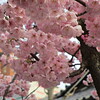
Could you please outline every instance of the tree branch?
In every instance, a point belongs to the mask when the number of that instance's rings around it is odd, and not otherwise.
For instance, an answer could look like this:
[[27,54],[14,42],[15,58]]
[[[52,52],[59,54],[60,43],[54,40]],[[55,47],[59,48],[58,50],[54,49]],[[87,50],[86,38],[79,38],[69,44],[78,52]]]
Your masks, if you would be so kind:
[[88,36],[89,32],[86,28],[85,19],[81,18],[79,19],[78,20],[78,24],[81,25],[82,29],[84,32],[83,34],[82,32],[82,35],[86,35],[87,34]]
[[80,49],[80,46],[72,56],[71,60],[68,62],[72,62],[73,59]]
[[86,3],[81,0],[74,0],[76,1],[85,7],[86,7]]
[[[80,48],[81,46],[80,50],[82,55],[82,63],[83,61],[87,69],[89,69],[91,76],[92,76],[94,85],[97,91],[98,96],[100,97],[100,84],[99,86],[100,82],[100,54],[96,49],[96,48],[91,46],[90,48],[88,45],[86,45],[84,41],[81,37],[80,35],[79,37],[76,38],[80,41]],[[85,23],[84,24],[85,20],[84,19],[80,19],[78,20],[79,24],[80,25],[81,25],[84,32],[83,35],[88,34],[90,33],[87,31]]]
[[40,86],[37,87],[37,88],[27,95],[24,99],[26,99],[37,90]]
[[[73,91],[76,92],[74,91],[78,85],[82,82],[83,79],[86,77],[87,74],[90,72],[88,70],[84,73],[84,75],[80,78],[78,80],[71,84],[71,86],[67,86],[66,89],[64,91],[61,91],[61,93],[59,95],[57,94],[55,95],[55,99],[60,98],[60,97],[64,97],[65,96],[66,99],[66,96],[68,96],[69,94],[74,94],[72,93]],[[65,95],[67,95],[65,96]]]
[[64,52],[65,52],[72,56],[72,57],[69,62],[73,62],[72,61],[75,56],[77,59],[76,55],[80,49],[80,46],[73,55],[68,52],[63,48],[62,48]]
[[83,76],[70,88],[64,96],[64,98],[68,97],[68,93],[69,95],[73,89],[80,83],[89,72],[89,70],[87,70]]
[[82,73],[85,69],[85,66],[82,66],[78,69],[80,70],[77,70],[71,73],[69,77],[73,77],[78,75]]
[[15,74],[12,80],[7,87],[3,96],[3,99],[1,100],[5,100],[5,98],[9,92],[10,86],[10,84],[14,82],[17,76],[17,74]]
[[64,52],[72,56],[73,55],[68,52],[63,48],[62,48]]
[[76,15],[78,17],[83,15],[87,13],[87,11],[85,11],[81,13]]
[[80,41],[81,46],[80,51],[81,49],[82,58],[82,62],[84,62],[87,68],[87,70],[88,68],[90,72],[93,79],[94,85],[97,91],[98,96],[100,97],[100,84],[99,86],[100,82],[100,54],[96,49],[95,47],[90,47],[84,43],[84,42],[81,37],[76,38]]
[[80,63],[79,64],[75,64],[69,65],[70,67],[78,65],[82,65]]

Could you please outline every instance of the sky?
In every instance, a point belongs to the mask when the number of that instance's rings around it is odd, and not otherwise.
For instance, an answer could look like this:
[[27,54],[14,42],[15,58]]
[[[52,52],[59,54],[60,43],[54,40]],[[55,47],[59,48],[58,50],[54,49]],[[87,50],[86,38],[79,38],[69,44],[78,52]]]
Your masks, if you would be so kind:
[[0,0],[0,4],[4,4],[2,3],[7,2],[7,0]]

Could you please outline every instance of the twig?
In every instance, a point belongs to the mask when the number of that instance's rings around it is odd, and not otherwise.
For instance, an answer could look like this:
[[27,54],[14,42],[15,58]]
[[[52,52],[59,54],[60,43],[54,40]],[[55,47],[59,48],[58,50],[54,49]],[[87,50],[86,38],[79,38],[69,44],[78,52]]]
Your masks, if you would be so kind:
[[48,95],[47,89],[44,89],[44,92]]
[[82,65],[80,63],[78,64],[69,65],[70,67],[78,65]]
[[78,17],[83,15],[87,13],[87,11],[85,11],[81,13],[76,15]]
[[68,62],[72,62],[73,59],[80,49],[80,46],[72,56],[71,60]]
[[65,52],[72,56],[73,55],[68,52],[63,48],[62,48],[64,52]]
[[81,0],[74,0],[76,1],[85,7],[86,7],[86,3]]
[[37,87],[37,88],[27,95],[24,99],[26,99],[37,90],[40,86]]
[[[24,90],[21,86],[21,90],[23,93]],[[23,95],[22,97],[21,95],[22,100],[24,99]]]
[[39,58],[35,55],[39,54],[36,52],[35,54],[31,53],[29,54],[32,56],[31,59],[33,58],[37,61],[39,61]]
[[73,90],[75,93],[74,89],[75,91],[76,86],[77,88],[78,86],[86,76],[88,73],[88,71],[86,71],[84,75],[83,74],[82,79],[80,78],[69,86],[68,87],[67,85],[65,90],[61,90],[61,93],[60,94],[56,94],[55,97],[55,99],[63,97],[68,93],[67,98],[71,92],[71,94],[73,94]]
[[34,62],[41,60],[35,55],[39,54],[36,52],[35,54],[31,53],[30,52],[31,57],[28,59],[30,59],[32,63],[36,63]]
[[12,80],[7,87],[3,96],[3,99],[1,100],[5,100],[5,98],[9,92],[10,86],[10,84],[14,82],[17,76],[17,74],[15,74]]
[[5,64],[2,66],[1,65],[1,69],[2,69],[8,65],[8,64],[9,63]]
[[73,58],[76,57],[77,59],[76,55],[80,49],[80,46],[78,49],[73,55],[68,52],[63,48],[62,48],[64,52],[65,52],[72,56],[71,60],[68,62],[72,62]]
[[65,99],[70,92],[80,83],[89,72],[89,70],[87,70],[83,76],[70,88],[65,95],[64,98]]
[[78,69],[80,70],[77,70],[71,73],[69,77],[73,77],[78,75],[82,73],[85,69],[85,68],[86,67],[82,66]]

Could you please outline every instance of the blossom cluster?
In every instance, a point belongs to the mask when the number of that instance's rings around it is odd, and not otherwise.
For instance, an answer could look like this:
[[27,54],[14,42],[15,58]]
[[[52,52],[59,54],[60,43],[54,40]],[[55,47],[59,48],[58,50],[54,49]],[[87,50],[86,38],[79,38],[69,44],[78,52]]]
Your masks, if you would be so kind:
[[[16,4],[21,7],[25,9],[26,13],[26,15],[27,15],[31,18],[29,22],[31,23],[29,24],[33,24],[31,22],[37,23],[35,24],[37,25],[39,30],[41,30],[46,33],[50,33],[58,35],[59,34],[67,38],[69,38],[73,36],[73,37],[81,35],[82,31],[83,32],[81,27],[78,25],[77,18],[74,11],[67,11],[67,14],[64,10],[64,8],[66,0],[61,0],[63,1],[57,0],[41,0],[43,1],[37,0],[31,0],[29,1],[25,0],[26,1],[18,0],[20,1],[14,0],[10,0],[10,2]],[[39,12],[39,13],[37,12],[38,10]],[[27,4],[27,9],[26,7]]]
[[[69,40],[73,37],[78,37],[82,35],[82,38],[89,46],[93,46],[96,47],[100,46],[99,21],[98,23],[99,18],[99,14],[95,14],[95,16],[91,16],[91,13],[99,12],[97,7],[99,7],[99,0],[93,0],[89,4],[90,0],[83,0],[87,5],[87,7],[85,8],[74,0],[21,0],[8,0],[8,2],[3,5],[0,5],[0,47],[3,51],[3,54],[1,58],[1,61],[3,61],[3,64],[10,64],[11,67],[15,70],[18,75],[18,79],[23,79],[27,81],[38,81],[40,85],[41,85],[46,88],[57,85],[60,81],[64,81],[74,69],[70,67],[69,66],[69,59],[64,54],[65,51],[70,54],[72,55],[77,51],[80,46],[80,44],[76,43]],[[86,9],[87,13],[83,16],[81,17],[85,19],[86,28],[90,31],[88,32],[90,33],[85,36],[81,34],[85,32],[83,32],[82,28],[78,23],[78,17],[75,15],[77,14],[85,11]],[[77,59],[81,61],[81,55],[80,50],[75,56]],[[12,56],[9,54],[13,53],[14,55]],[[78,9],[81,8],[81,10]],[[60,52],[61,54],[58,53]]]
[[[87,78],[86,80],[83,80],[83,84],[87,86],[89,86],[90,83],[93,83],[93,80],[91,74],[89,74],[88,73]],[[92,90],[91,93],[92,97],[97,100],[99,100],[100,98],[99,98],[96,90]]]
[[90,46],[96,47],[100,47],[100,33],[99,35],[100,31],[99,29],[100,27],[100,22],[99,24],[100,14],[100,9],[99,11],[100,7],[100,0],[88,0],[86,10],[87,12],[83,17],[85,20],[86,27],[89,32],[89,34],[85,42]]
[[[88,32],[88,36],[83,36],[85,37],[83,39],[86,44],[90,46],[96,47],[100,47],[100,33],[99,35],[100,31],[99,33],[100,24],[98,20],[100,20],[100,0],[83,0],[81,1],[85,3],[85,4],[84,6],[77,2],[75,1],[77,0],[67,0],[66,4],[66,8],[70,10],[68,11],[75,11],[77,15],[80,14],[85,13],[81,16],[79,16],[79,18],[83,18],[85,20],[86,28],[89,32]],[[86,35],[87,35],[87,33],[85,33]]]
[[[77,18],[74,11],[70,12],[70,11],[65,12],[64,10],[65,0],[63,0],[61,3],[60,0],[54,0],[56,1],[50,0],[46,1],[34,0],[27,1],[28,0],[10,0],[5,4],[0,7],[2,15],[0,18],[1,22],[0,26],[0,43],[1,43],[0,47],[3,51],[4,54],[1,56],[1,60],[4,65],[9,63],[11,67],[15,70],[18,75],[18,79],[23,79],[27,81],[38,81],[40,85],[46,88],[48,88],[52,86],[56,86],[60,81],[64,81],[69,75],[72,71],[75,71],[70,67],[69,66],[69,60],[64,54],[64,49],[71,54],[72,54],[79,48],[79,44],[72,42],[69,40],[71,37],[75,37],[81,35],[83,31],[80,25],[78,25]],[[81,56],[77,56],[80,60],[81,60]],[[27,4],[27,8],[26,10],[26,6]],[[13,56],[11,55],[13,52]],[[58,53],[61,52],[61,54]],[[44,8],[46,7],[47,9]],[[36,11],[38,10],[39,12]]]
[[29,98],[24,99],[28,94],[29,88],[30,90],[30,86],[29,82],[22,80],[13,80],[15,81],[11,83],[13,77],[11,76],[6,76],[0,73],[0,95],[1,97],[4,96],[6,90],[7,92],[7,88],[10,87],[7,93],[6,98],[12,99],[15,100],[17,99],[13,97],[15,94],[21,97],[23,97],[24,100],[36,100],[35,96],[32,94],[31,94]]
[[[4,52],[0,56],[0,62],[1,62],[3,66],[8,65],[14,69],[18,76],[14,83],[10,83],[10,90],[11,92],[6,96],[10,97],[14,94],[17,94],[25,97],[29,89],[29,86],[27,82],[28,81],[32,82],[33,81],[38,81],[40,85],[46,88],[52,87],[57,85],[62,81],[70,82],[75,81],[78,77],[79,79],[80,75],[73,78],[68,78],[70,75],[75,69],[69,66],[74,62],[73,59],[70,63],[70,59],[64,54],[65,52],[73,56],[79,60],[81,62],[82,62],[82,58],[80,50],[78,50],[80,47],[80,43],[73,42],[70,40],[72,37],[77,38],[77,37],[81,37],[87,45],[91,46],[96,47],[99,52],[100,50],[100,24],[98,20],[100,19],[100,0],[83,0],[83,2],[87,5],[83,5],[79,3],[75,0],[8,0],[8,2],[2,5],[0,5],[0,48]],[[0,90],[1,88],[0,96],[4,95],[4,92],[8,85],[11,80],[11,78],[6,76],[3,80],[1,74],[0,83]],[[88,32],[84,34],[84,31],[78,21],[79,21],[80,18],[84,19],[84,23]],[[90,75],[88,75],[87,81],[82,81],[87,85],[92,81],[93,83],[93,81]],[[30,98],[31,99],[24,99],[27,100],[33,100],[34,96],[32,94]],[[86,13],[81,16],[79,16],[80,13],[84,13],[85,12]],[[76,50],[78,52],[75,54]],[[95,92],[92,93],[96,94]],[[20,81],[17,80],[19,79]]]

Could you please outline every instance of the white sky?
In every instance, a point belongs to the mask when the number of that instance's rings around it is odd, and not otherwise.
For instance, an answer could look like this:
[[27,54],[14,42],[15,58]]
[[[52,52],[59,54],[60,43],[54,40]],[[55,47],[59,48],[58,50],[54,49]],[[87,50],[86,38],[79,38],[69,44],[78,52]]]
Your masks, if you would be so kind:
[[7,2],[7,0],[0,0],[0,4],[4,4],[2,3]]

